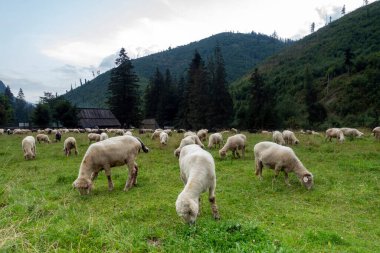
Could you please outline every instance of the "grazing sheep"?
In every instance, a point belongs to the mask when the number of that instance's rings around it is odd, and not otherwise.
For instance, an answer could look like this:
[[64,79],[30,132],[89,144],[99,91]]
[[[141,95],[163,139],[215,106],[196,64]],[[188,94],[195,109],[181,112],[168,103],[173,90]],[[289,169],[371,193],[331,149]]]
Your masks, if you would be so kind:
[[39,143],[43,142],[47,143],[50,143],[50,139],[49,139],[48,135],[44,134],[38,134],[37,133],[36,138],[38,142]]
[[105,140],[109,138],[107,134],[108,133],[104,133],[104,132],[100,134],[99,141],[101,141]]
[[231,150],[232,152],[233,157],[235,158],[235,152],[238,158],[240,158],[240,153],[239,155],[238,150],[242,149],[242,155],[243,159],[245,156],[246,136],[242,134],[237,134],[229,137],[228,138],[224,146],[219,150],[219,154],[221,158],[225,157],[228,150]]
[[288,130],[284,130],[282,134],[283,134],[283,137],[286,145],[288,145],[299,144],[299,140],[296,137],[294,133],[294,132]]
[[273,142],[274,142],[281,145],[285,145],[285,141],[283,137],[283,134],[282,133],[278,131],[274,131],[273,134]]
[[59,141],[60,143],[62,135],[60,131],[56,131],[55,136],[55,141],[58,142]]
[[131,131],[127,131],[123,134],[126,135],[133,136],[132,132]]
[[171,129],[165,129],[164,132],[168,134],[170,136],[172,136],[173,132]]
[[284,171],[285,175],[285,183],[290,186],[288,178],[288,173],[294,172],[298,178],[309,191],[313,185],[313,176],[304,166],[295,154],[293,150],[289,147],[282,146],[278,144],[271,142],[260,142],[255,145],[254,148],[256,175],[262,180],[262,170],[265,165],[275,170],[275,179],[276,179],[280,171]]
[[200,141],[198,136],[196,135],[191,135],[186,137],[181,140],[180,145],[174,152],[174,155],[177,157],[179,157],[181,150],[184,146],[192,144],[196,144],[203,148],[204,148],[204,146],[202,142]]
[[201,141],[205,141],[207,139],[207,135],[208,131],[207,129],[202,129],[198,131],[197,134],[197,135]]
[[69,156],[71,153],[71,149],[74,149],[75,153],[75,155],[78,155],[77,147],[76,143],[76,139],[73,137],[69,137],[65,139],[64,144],[64,149],[63,149],[65,153],[66,156]]
[[36,147],[35,138],[32,136],[26,136],[22,141],[22,147],[24,154],[24,159],[26,160],[35,159],[36,153]]
[[92,141],[97,142],[101,141],[100,140],[100,134],[94,133],[89,133],[88,135],[89,143],[90,145]]
[[219,215],[216,203],[215,194],[216,182],[215,165],[214,160],[211,154],[197,145],[193,144],[192,145],[188,145],[182,148],[179,159],[180,173],[181,178],[185,186],[181,193],[179,195],[176,201],[176,211],[178,215],[184,219],[186,223],[194,224],[200,212],[200,194],[209,190],[209,201],[211,205],[212,212],[214,219],[219,219]]
[[340,143],[344,142],[345,138],[343,132],[338,128],[330,128],[326,130],[326,135],[325,139],[331,141],[332,138],[336,138]]
[[209,139],[208,148],[212,148],[213,145],[215,149],[217,144],[218,144],[218,148],[220,148],[220,145],[223,144],[223,137],[221,133],[214,133],[209,136]]
[[163,145],[167,145],[167,144],[169,137],[167,133],[163,131],[164,132],[161,132],[159,136],[160,138],[160,144]]
[[235,133],[236,135],[238,132],[239,131],[235,128],[231,128],[231,132]]
[[363,136],[365,134],[363,133],[358,130],[354,128],[341,128],[339,129],[343,132],[344,136],[354,137],[358,137],[359,138]]
[[3,135],[5,131],[4,129],[0,129],[0,134]]
[[153,140],[157,138],[159,138],[160,134],[163,130],[161,129],[156,129],[153,133],[151,137],[152,141]]
[[374,136],[377,140],[380,140],[380,127],[375,127],[372,132]]
[[111,138],[90,145],[84,156],[80,166],[78,178],[74,181],[73,186],[78,189],[81,194],[88,194],[92,188],[93,182],[96,178],[100,170],[104,170],[108,180],[108,186],[109,190],[112,190],[114,186],[111,177],[111,167],[120,166],[127,164],[129,170],[128,179],[125,186],[124,191],[131,189],[136,184],[138,169],[135,160],[141,148],[146,153],[150,150],[145,146],[141,140],[135,137],[125,135]]

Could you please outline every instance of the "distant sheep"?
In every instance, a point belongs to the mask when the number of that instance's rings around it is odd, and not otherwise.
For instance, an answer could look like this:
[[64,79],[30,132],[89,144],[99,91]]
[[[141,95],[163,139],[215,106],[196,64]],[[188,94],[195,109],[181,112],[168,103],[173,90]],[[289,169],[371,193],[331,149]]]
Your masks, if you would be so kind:
[[239,155],[238,150],[242,150],[242,155],[243,159],[245,156],[246,136],[243,134],[237,134],[229,137],[228,138],[224,146],[219,150],[219,154],[221,158],[225,157],[228,150],[231,150],[232,152],[233,157],[235,157],[235,153],[239,159],[240,157],[240,153]]
[[32,136],[26,136],[22,141],[22,147],[24,154],[24,159],[26,160],[35,159],[36,153],[36,145],[35,138]]
[[132,132],[131,131],[127,131],[123,134],[126,135],[133,136]]
[[182,148],[179,159],[180,173],[181,178],[185,186],[181,193],[179,195],[176,201],[176,211],[178,215],[184,219],[186,223],[194,224],[200,212],[200,194],[207,191],[209,192],[209,201],[211,205],[212,212],[214,219],[219,219],[219,215],[216,203],[215,194],[216,182],[215,165],[214,160],[211,154],[204,150],[199,145],[191,144],[193,145],[188,145]]
[[95,142],[99,142],[100,140],[100,134],[94,133],[89,133],[88,136],[89,144],[94,141]]
[[197,135],[201,141],[205,141],[207,139],[207,135],[208,131],[207,129],[202,129],[198,131],[197,134]]
[[288,130],[284,130],[282,133],[284,140],[286,145],[290,145],[299,144],[299,140],[296,137],[294,133],[294,132]]
[[203,148],[204,148],[204,146],[202,142],[200,141],[198,136],[196,135],[191,135],[182,139],[178,148],[174,151],[174,155],[177,157],[179,157],[180,153],[182,148],[187,145],[196,144]]
[[101,170],[104,170],[108,180],[108,186],[109,190],[112,190],[114,186],[111,177],[111,168],[117,166],[127,164],[129,170],[128,179],[125,186],[124,191],[131,189],[136,184],[137,180],[138,168],[135,161],[139,152],[141,149],[146,153],[150,150],[145,146],[141,140],[132,136],[125,136],[119,136],[107,139],[90,145],[84,156],[80,166],[78,178],[74,181],[73,186],[78,189],[81,194],[89,194],[93,186],[93,182]]
[[308,190],[312,188],[313,184],[313,176],[304,166],[295,154],[293,150],[289,147],[282,146],[273,142],[260,142],[255,145],[254,148],[256,175],[262,180],[262,170],[265,165],[275,170],[275,177],[276,179],[280,171],[284,171],[285,175],[285,183],[290,186],[288,178],[288,173],[294,172],[298,178],[302,183]]
[[56,131],[55,134],[55,141],[58,142],[59,141],[60,143],[62,135],[60,131]]
[[37,133],[36,138],[39,144],[40,143],[42,142],[49,143],[51,142],[48,136],[49,135],[43,134],[38,134]]
[[274,142],[281,145],[285,145],[285,141],[283,137],[283,134],[282,133],[278,131],[274,131],[272,136],[273,140],[273,142]]
[[161,129],[156,129],[153,133],[151,139],[153,140],[157,138],[159,138],[160,135],[163,130]]
[[209,138],[208,148],[212,148],[213,145],[214,147],[215,149],[217,144],[220,149],[220,145],[223,144],[223,137],[221,133],[214,133],[210,135]]
[[374,136],[377,140],[380,140],[380,127],[375,127],[372,132]]
[[167,145],[168,139],[169,139],[169,135],[165,132],[163,132],[165,131],[161,132],[159,138],[160,136],[160,144],[163,145]]
[[325,139],[331,141],[332,138],[336,138],[340,143],[343,143],[345,139],[343,132],[338,128],[330,128],[326,130],[326,135]]
[[358,130],[354,128],[341,128],[339,129],[343,132],[344,136],[353,137],[355,137],[359,138],[363,136],[365,134],[363,133]]
[[105,140],[109,138],[107,134],[108,133],[104,133],[104,132],[100,134],[99,141],[101,141]]
[[76,143],[76,139],[73,137],[69,137],[65,139],[64,144],[64,149],[63,149],[65,153],[66,156],[69,156],[71,154],[71,150],[74,149],[75,155],[78,155],[77,145]]
[[197,134],[196,133],[191,131],[188,131],[184,133],[184,137],[185,137],[193,135],[197,136]]

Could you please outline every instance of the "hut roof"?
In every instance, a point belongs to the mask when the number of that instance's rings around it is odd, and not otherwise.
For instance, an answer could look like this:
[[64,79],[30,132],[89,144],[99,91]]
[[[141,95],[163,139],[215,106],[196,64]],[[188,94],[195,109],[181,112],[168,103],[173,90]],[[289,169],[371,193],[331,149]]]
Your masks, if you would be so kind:
[[88,127],[91,128],[98,126],[99,127],[120,127],[121,125],[112,112],[108,109],[85,108],[84,108],[80,108],[78,113],[79,123],[78,123],[80,127],[84,128]]

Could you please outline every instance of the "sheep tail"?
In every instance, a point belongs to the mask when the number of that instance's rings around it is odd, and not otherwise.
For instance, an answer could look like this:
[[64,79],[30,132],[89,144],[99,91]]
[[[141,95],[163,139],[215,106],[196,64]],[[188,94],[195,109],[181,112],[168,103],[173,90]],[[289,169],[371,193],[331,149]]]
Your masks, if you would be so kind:
[[141,143],[142,149],[144,153],[148,153],[149,152],[149,148],[146,147],[140,138],[136,137],[137,140]]

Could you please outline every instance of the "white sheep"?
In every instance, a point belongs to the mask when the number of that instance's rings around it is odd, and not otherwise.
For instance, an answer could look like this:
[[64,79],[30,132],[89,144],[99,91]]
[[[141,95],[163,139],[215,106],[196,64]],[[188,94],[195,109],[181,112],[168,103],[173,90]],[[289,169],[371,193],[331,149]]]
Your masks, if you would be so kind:
[[246,136],[243,134],[237,134],[229,137],[228,138],[224,146],[219,150],[219,154],[221,158],[225,157],[228,150],[231,150],[232,152],[233,157],[235,157],[235,153],[239,159],[240,157],[240,153],[239,155],[238,150],[242,150],[242,155],[243,159],[245,156]]
[[354,128],[341,128],[339,129],[343,132],[344,136],[355,137],[359,138],[363,136],[365,134],[363,133],[358,130]]
[[42,142],[49,143],[51,142],[48,136],[49,135],[43,134],[38,134],[37,133],[36,138],[39,144],[40,143]]
[[127,131],[123,134],[126,135],[133,136],[132,131]]
[[372,131],[372,132],[374,136],[377,140],[380,140],[380,127],[375,127]]
[[207,139],[207,135],[208,131],[207,129],[202,129],[198,131],[197,134],[197,135],[201,141],[205,141]]
[[326,135],[325,139],[331,141],[332,138],[336,138],[340,143],[344,142],[345,138],[343,132],[338,128],[330,128],[326,130]]
[[184,133],[184,137],[191,136],[192,135],[196,135],[197,137],[197,134],[196,133],[191,131],[188,131]]
[[126,191],[133,187],[136,183],[138,170],[135,160],[141,148],[146,154],[149,150],[140,139],[132,136],[118,136],[116,137],[110,138],[100,142],[94,143],[90,145],[84,156],[80,166],[78,178],[74,181],[73,186],[78,189],[81,194],[89,194],[93,186],[93,182],[101,170],[104,170],[108,180],[108,186],[109,190],[112,190],[114,186],[111,177],[111,167],[120,166],[127,164],[129,170],[128,179],[125,186],[124,191]]
[[287,145],[299,144],[299,140],[296,137],[294,133],[294,132],[287,130],[285,130],[281,133],[283,134],[283,138],[285,142],[286,146]]
[[100,134],[94,133],[89,133],[88,135],[89,143],[90,145],[92,141],[97,142],[101,141],[100,140]]
[[160,138],[160,144],[163,145],[167,145],[167,144],[169,137],[167,133],[163,131],[162,131],[159,136]]
[[64,149],[63,149],[65,153],[66,156],[69,156],[71,153],[71,149],[74,149],[75,155],[78,155],[77,145],[76,143],[76,139],[73,137],[69,137],[65,139],[64,144]]
[[179,157],[180,153],[182,148],[187,145],[196,144],[203,148],[204,148],[204,146],[202,142],[200,141],[198,136],[196,135],[191,135],[182,139],[178,148],[174,151],[174,155],[177,157]]
[[159,137],[162,131],[163,133],[163,130],[161,129],[156,129],[153,133],[151,137],[152,140],[155,140],[153,139],[159,138]]
[[271,142],[264,141],[264,142],[257,143],[254,147],[255,165],[256,171],[256,175],[262,180],[262,170],[265,165],[275,170],[275,176],[274,180],[276,179],[280,171],[284,171],[285,175],[285,183],[290,186],[288,178],[288,173],[294,172],[298,178],[309,191],[313,185],[313,176],[304,166],[295,154],[293,150],[289,147],[287,147]]
[[182,148],[179,159],[180,172],[180,176],[185,186],[181,193],[179,195],[176,201],[176,213],[185,220],[185,222],[192,224],[196,221],[197,217],[200,213],[200,194],[209,190],[209,201],[211,205],[212,212],[214,219],[219,219],[219,215],[216,203],[215,194],[216,182],[215,165],[214,160],[211,154],[203,149],[198,145],[192,144],[193,145],[188,145]]
[[283,137],[283,134],[282,133],[278,131],[274,131],[272,136],[273,140],[273,142],[274,142],[281,145],[285,145],[285,141]]
[[107,134],[107,133],[104,132],[100,134],[99,141],[101,141],[105,140],[109,138]]
[[209,138],[208,148],[212,148],[213,145],[215,149],[217,144],[219,149],[220,147],[220,145],[223,144],[223,137],[221,133],[214,133],[210,135]]
[[26,136],[22,141],[22,147],[24,154],[24,158],[25,160],[34,159],[36,155],[36,145],[35,138],[32,136]]

